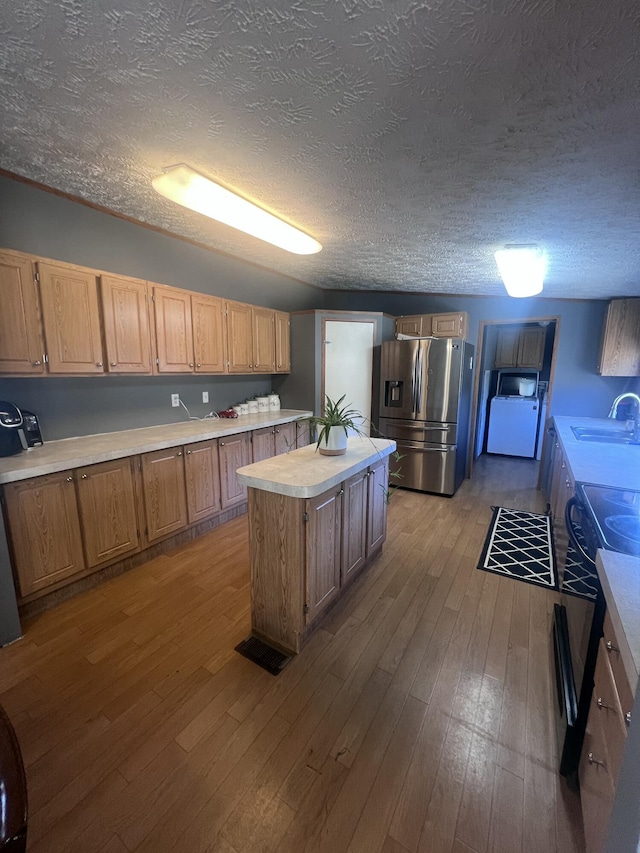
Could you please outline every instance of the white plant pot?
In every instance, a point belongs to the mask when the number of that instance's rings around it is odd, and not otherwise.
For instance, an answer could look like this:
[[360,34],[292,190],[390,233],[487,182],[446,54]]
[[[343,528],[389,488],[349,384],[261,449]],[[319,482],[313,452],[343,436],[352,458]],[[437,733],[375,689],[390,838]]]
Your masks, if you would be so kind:
[[324,455],[334,456],[346,454],[347,445],[347,435],[343,427],[331,427],[325,441],[325,437],[323,436],[318,448],[319,452]]

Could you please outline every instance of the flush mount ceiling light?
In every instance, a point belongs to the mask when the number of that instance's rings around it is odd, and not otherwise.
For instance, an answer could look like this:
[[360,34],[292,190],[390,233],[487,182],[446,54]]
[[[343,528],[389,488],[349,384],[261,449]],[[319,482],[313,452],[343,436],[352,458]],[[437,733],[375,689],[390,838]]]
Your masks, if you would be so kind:
[[528,297],[542,292],[544,277],[546,270],[546,257],[542,249],[535,245],[510,245],[495,252],[495,256],[498,268],[508,294],[512,297]]
[[174,202],[293,253],[300,254],[312,254],[321,250],[321,244],[313,238],[279,218],[185,165],[181,164],[165,169],[163,173],[152,180],[152,186],[160,194]]

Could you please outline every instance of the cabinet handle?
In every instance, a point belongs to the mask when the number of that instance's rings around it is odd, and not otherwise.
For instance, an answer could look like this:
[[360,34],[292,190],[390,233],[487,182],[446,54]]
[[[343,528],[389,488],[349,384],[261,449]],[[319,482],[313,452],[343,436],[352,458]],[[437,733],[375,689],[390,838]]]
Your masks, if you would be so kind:
[[196,366],[197,368],[201,368],[201,363],[197,363]]
[[189,365],[190,368],[193,368],[194,367],[194,363],[190,362]]
[[66,482],[73,482],[73,478],[74,477],[70,476],[66,478]]
[[344,489],[340,489],[337,494],[337,496],[342,496],[344,493]]
[[87,479],[87,475],[86,474],[82,474],[81,477],[82,480],[86,480]]
[[631,722],[631,718],[632,716],[631,711],[630,711],[625,714],[625,722],[627,726],[629,726]]
[[99,361],[101,362],[96,362],[96,366],[99,367],[103,367],[103,362]]
[[41,361],[39,360],[37,360],[32,363],[32,366],[39,366],[41,365]]
[[182,451],[178,451],[176,455],[179,457],[181,457],[183,455]]
[[619,648],[613,645],[612,641],[607,641],[606,643],[606,647],[609,652],[613,651],[618,652],[619,652]]
[[191,455],[192,453],[192,451],[191,450],[187,450],[186,453],[187,455]]
[[602,761],[595,758],[592,752],[589,752],[587,757],[589,764],[598,766],[602,767],[606,769],[606,762]]
[[220,446],[225,446],[225,442],[221,441],[220,442]]
[[116,367],[117,365],[117,363],[115,362],[110,362],[110,366],[112,367]]
[[598,708],[602,710],[603,709],[609,710],[610,706],[606,704],[602,701],[601,697],[598,697],[596,703]]

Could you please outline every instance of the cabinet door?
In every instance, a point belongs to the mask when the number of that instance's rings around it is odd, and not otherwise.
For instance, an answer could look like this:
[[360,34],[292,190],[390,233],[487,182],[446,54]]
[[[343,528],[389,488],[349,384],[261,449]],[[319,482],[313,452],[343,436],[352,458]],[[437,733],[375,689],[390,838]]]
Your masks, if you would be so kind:
[[176,447],[144,454],[141,456],[142,464],[143,490],[145,503],[145,515],[147,527],[147,539],[152,542],[186,527],[188,517],[186,503],[184,462],[182,448]]
[[503,368],[516,367],[517,363],[519,334],[520,330],[517,328],[499,327],[497,334],[497,342],[494,368]]
[[273,427],[269,427],[252,431],[252,459],[254,463],[274,456],[276,452],[275,447],[275,435]]
[[402,334],[418,336],[426,334],[427,322],[428,324],[429,335],[431,332],[431,315],[410,315],[412,316],[397,317],[395,323],[395,331]]
[[522,328],[519,336],[517,364],[518,367],[529,368],[535,370],[541,370],[543,365],[545,345],[546,331],[545,327]]
[[97,282],[96,276],[90,272],[61,265],[37,263],[46,340],[49,372],[53,374],[104,374],[104,360],[102,348]]
[[553,519],[562,526],[563,522],[565,504],[563,500],[565,493],[565,475],[566,465],[561,446],[556,438],[553,466],[550,501]]
[[252,312],[253,338],[253,372],[275,373],[275,312],[267,309],[253,307]]
[[275,427],[275,454],[280,455],[296,448],[297,436],[296,425],[295,421],[287,424],[282,424]]
[[195,372],[211,374],[225,372],[224,322],[224,301],[218,298],[201,295],[191,294],[195,368]]
[[25,597],[85,570],[75,489],[72,472],[67,471],[23,481],[5,486],[6,505],[15,565],[21,596]]
[[194,369],[193,340],[191,308],[191,297],[189,292],[174,288],[168,288],[155,286],[153,290],[157,353],[157,368],[160,373],[192,373]]
[[75,473],[80,514],[87,566],[94,567],[141,550],[135,502],[131,457],[76,469]]
[[309,445],[312,441],[312,434],[311,423],[309,419],[295,422],[296,430],[296,447],[300,448]]
[[341,563],[342,571],[341,580],[343,584],[363,567],[366,559],[367,521],[368,471],[364,470],[353,476],[344,483],[342,529],[342,544]]
[[288,313],[275,311],[275,373],[289,373],[291,368],[290,357],[290,318]]
[[220,472],[217,440],[210,440],[192,444],[185,448],[185,467],[187,498],[188,518],[190,523],[206,518],[220,511]]
[[580,792],[587,853],[600,853],[604,850],[608,827],[614,796],[614,786],[609,767],[609,759],[606,748],[604,735],[596,704],[597,698],[594,692],[591,702],[579,768]]
[[435,314],[431,316],[431,335],[438,337],[447,337],[466,338],[467,332],[466,313],[462,312]]
[[236,474],[237,469],[251,463],[251,444],[249,432],[236,435],[226,436],[219,441],[220,476],[221,484],[221,505],[223,509],[247,501],[247,489],[239,483]]
[[33,263],[27,258],[7,253],[0,253],[0,372],[5,373],[14,373],[40,375],[44,373],[44,345],[41,324],[40,308]]
[[367,546],[366,550],[367,556],[383,544],[386,538],[389,479],[389,461],[386,457],[370,467],[368,479],[368,507],[367,530]]
[[116,373],[150,374],[151,370],[150,337],[146,282],[134,279],[103,275],[100,280],[108,372]]
[[600,362],[598,366],[599,374],[607,376],[640,376],[640,299],[615,299],[610,302],[605,323],[602,344]]
[[251,373],[253,368],[252,317],[252,308],[249,304],[228,301],[225,303],[226,323],[227,357],[227,369],[229,373]]
[[342,489],[334,489],[306,501],[306,510],[308,518],[306,534],[307,572],[307,624],[313,621],[328,605],[338,593],[340,584],[341,534],[342,506]]

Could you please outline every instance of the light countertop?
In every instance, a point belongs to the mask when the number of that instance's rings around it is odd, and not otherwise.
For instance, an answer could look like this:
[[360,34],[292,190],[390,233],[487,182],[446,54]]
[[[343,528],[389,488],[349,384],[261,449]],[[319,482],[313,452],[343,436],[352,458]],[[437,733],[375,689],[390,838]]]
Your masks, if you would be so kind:
[[640,490],[640,445],[631,445],[609,444],[602,442],[589,442],[577,440],[570,427],[594,427],[600,429],[620,430],[624,425],[620,422],[609,418],[599,419],[594,418],[561,416],[554,417],[557,433],[570,464],[571,471],[576,481],[616,487]]
[[241,416],[235,419],[209,419],[188,421],[163,425],[50,441],[41,446],[11,457],[0,458],[0,483],[8,483],[57,472],[70,468],[79,467],[170,447],[249,431],[311,417],[312,411],[283,409],[279,411]]
[[326,456],[317,452],[314,444],[238,469],[237,474],[239,481],[248,487],[298,498],[307,498],[314,497],[339,484],[369,465],[390,455],[396,448],[395,442],[391,440],[362,437],[349,438],[346,453],[340,456]]

